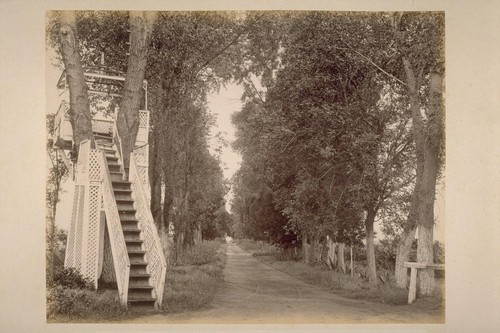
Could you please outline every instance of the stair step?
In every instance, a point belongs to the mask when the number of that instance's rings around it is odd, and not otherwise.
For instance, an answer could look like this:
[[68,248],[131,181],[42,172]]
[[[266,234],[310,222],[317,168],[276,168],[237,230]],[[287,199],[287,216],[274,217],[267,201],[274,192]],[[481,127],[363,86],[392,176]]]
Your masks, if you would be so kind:
[[152,298],[152,293],[153,289],[152,287],[148,288],[145,285],[144,287],[134,288],[133,287],[128,290],[129,299],[134,299],[143,298],[147,299]]
[[114,156],[105,155],[107,156],[106,157],[107,161],[118,161],[118,157]]
[[129,252],[131,251],[142,250],[142,241],[141,243],[127,242],[126,240],[126,245],[128,253]]
[[143,241],[139,238],[139,234],[138,233],[136,234],[129,235],[125,235],[126,237],[124,238],[126,243],[128,242],[131,243],[135,241]]
[[133,307],[148,306],[154,306],[156,299],[152,297],[147,297],[135,298],[129,297],[128,301],[129,305]]
[[129,221],[121,221],[122,229],[123,227],[130,228],[137,228],[137,222],[136,220],[133,220]]
[[130,200],[131,198],[131,192],[117,191],[116,190],[114,191],[115,199],[120,200]]
[[117,202],[118,211],[122,211],[124,212],[128,211],[132,211],[136,212],[136,209],[134,207],[133,202],[119,203]]
[[124,227],[122,228],[124,233],[126,232],[127,233],[140,233],[140,229],[136,228],[128,227]]
[[145,279],[141,280],[132,280],[129,282],[129,286],[132,287],[136,287],[149,286],[149,279]]
[[111,171],[110,172],[111,179],[112,183],[114,181],[118,181],[123,180],[123,176],[121,172]]
[[120,215],[120,221],[123,222],[129,222],[127,223],[134,222],[138,222],[138,221],[135,216],[136,215]]
[[134,244],[141,244],[144,242],[140,239],[125,239],[126,244],[127,243]]
[[131,254],[140,254],[142,255],[146,253],[146,251],[142,250],[129,250],[128,252],[129,256]]
[[146,266],[149,264],[143,260],[139,262],[140,261],[137,261],[131,262],[131,265],[136,266]]
[[119,202],[121,204],[133,204],[134,202],[135,201],[131,198],[129,199],[116,199],[117,203]]
[[123,188],[113,188],[114,192],[117,193],[115,192],[128,193],[132,193],[132,190],[131,189]]
[[130,274],[145,274],[148,272],[146,271],[147,265],[131,265],[130,270]]
[[121,168],[122,167],[118,164],[116,165],[108,165],[108,169],[111,171],[115,171],[119,172]]
[[131,183],[126,183],[128,182],[113,180],[112,178],[112,183],[113,189],[131,189]]
[[132,204],[127,204],[129,205],[124,205],[123,208],[118,208],[118,211],[121,213],[133,213],[131,212],[135,213],[136,211],[136,210],[133,206]]
[[139,257],[135,257],[129,260],[131,265],[136,265],[147,266],[148,263],[143,259],[145,258]]
[[138,279],[142,279],[149,278],[150,276],[150,274],[148,273],[130,273],[129,276],[131,278]]
[[100,139],[107,140],[107,139],[112,140],[113,138],[112,133],[111,133],[93,132],[94,137],[96,140]]
[[139,286],[129,287],[129,291],[132,290],[152,290],[153,288],[154,287],[147,285],[149,286]]
[[119,179],[121,180],[113,180],[113,179],[111,180],[113,187],[114,188],[118,188],[116,189],[123,188],[130,188],[131,184],[131,182],[125,180]]

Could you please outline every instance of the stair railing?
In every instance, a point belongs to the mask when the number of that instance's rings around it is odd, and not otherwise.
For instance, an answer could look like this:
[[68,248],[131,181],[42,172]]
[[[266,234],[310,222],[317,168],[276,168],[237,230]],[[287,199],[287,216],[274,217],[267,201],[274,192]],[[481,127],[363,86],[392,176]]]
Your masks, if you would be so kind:
[[130,159],[129,182],[130,180],[136,207],[136,216],[139,222],[138,223],[146,253],[149,273],[151,277],[150,280],[153,287],[156,299],[155,308],[161,307],[163,294],[167,266],[163,250],[157,230],[149,206],[140,174],[138,168],[135,154],[131,153]]
[[114,119],[112,132],[113,136],[113,142],[117,148],[116,150],[119,156],[118,157],[120,166],[120,170],[123,176],[124,180],[126,176],[124,162],[123,158],[122,145],[121,139],[119,135],[117,127],[118,109],[115,109],[114,115]]
[[109,235],[117,284],[121,303],[127,305],[128,291],[130,269],[130,262],[120,219],[112,185],[110,178],[110,173],[107,165],[104,151],[101,151],[102,185],[101,190]]

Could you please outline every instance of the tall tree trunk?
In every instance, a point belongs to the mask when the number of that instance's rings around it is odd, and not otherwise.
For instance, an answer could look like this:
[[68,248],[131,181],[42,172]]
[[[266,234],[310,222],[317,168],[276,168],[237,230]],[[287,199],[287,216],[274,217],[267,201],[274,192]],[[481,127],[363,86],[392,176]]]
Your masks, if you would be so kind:
[[365,220],[366,238],[366,246],[367,268],[367,275],[369,282],[370,286],[373,287],[377,285],[377,279],[376,266],[374,244],[374,224],[376,213],[375,209],[369,209]]
[[[414,195],[418,201],[416,209],[416,216],[419,233],[419,238],[417,252],[417,261],[427,263],[433,263],[433,243],[434,205],[437,176],[439,168],[439,153],[441,136],[442,88],[442,76],[435,72],[430,73],[428,102],[426,110],[428,119],[424,122],[421,111],[422,107],[420,101],[418,79],[415,75],[411,64],[404,56],[403,60],[411,104],[414,138],[417,151],[417,183]],[[434,288],[434,273],[431,269],[422,271],[419,275],[420,293],[428,296]]]
[[[160,151],[163,142],[161,142],[160,131],[156,130],[149,133],[149,145],[150,149],[149,160],[149,174],[151,194],[151,202],[150,206],[153,217],[158,230],[165,225],[162,220],[162,207],[161,203],[162,191],[162,155]],[[155,111],[151,112],[151,116],[150,118],[154,129],[160,126],[159,113],[163,108],[163,90],[160,83],[156,92],[155,105]]]
[[354,251],[354,247],[352,244],[350,247],[350,270],[351,276],[354,276],[354,257],[353,253]]
[[317,263],[317,257],[318,257],[317,253],[319,249],[319,242],[317,236],[314,235],[310,237],[310,244],[309,253],[310,259],[309,257],[309,262],[313,263]]
[[80,143],[85,140],[91,140],[91,147],[95,147],[95,144],[92,129],[90,106],[88,95],[88,88],[84,76],[83,69],[79,52],[78,37],[75,14],[75,11],[60,11],[60,37],[61,51],[66,74],[66,80],[69,88],[70,104],[69,115],[73,133],[74,150],[78,151]]
[[304,263],[308,264],[309,262],[309,247],[307,234],[304,231],[302,234],[302,254]]
[[403,266],[404,262],[409,261],[412,243],[415,240],[416,226],[414,225],[403,232],[400,243],[399,243],[396,255],[395,269],[395,273],[396,285],[401,288],[406,288],[408,284],[407,268]]
[[345,243],[339,243],[338,246],[338,266],[342,272],[343,273],[347,272],[346,271],[345,258]]
[[124,165],[126,169],[129,167],[130,153],[134,150],[139,124],[139,110],[143,93],[143,83],[145,70],[147,62],[148,47],[156,14],[153,12],[143,12],[131,11],[129,15],[130,31],[130,46],[127,71],[121,99],[117,122],[117,128],[121,139]]
[[335,253],[337,244],[333,242],[333,241],[328,235],[327,244],[328,248],[327,263],[331,270],[335,269],[337,261],[336,255]]
[[[434,207],[437,178],[439,167],[439,154],[441,134],[440,114],[441,110],[442,78],[437,72],[430,75],[427,122],[424,155],[424,169],[421,196],[420,194],[421,202],[418,217],[419,224],[418,235],[417,261],[432,264],[433,262],[433,239],[434,217]],[[419,274],[420,294],[425,295],[430,295],[434,289],[434,270],[430,269],[425,269]]]

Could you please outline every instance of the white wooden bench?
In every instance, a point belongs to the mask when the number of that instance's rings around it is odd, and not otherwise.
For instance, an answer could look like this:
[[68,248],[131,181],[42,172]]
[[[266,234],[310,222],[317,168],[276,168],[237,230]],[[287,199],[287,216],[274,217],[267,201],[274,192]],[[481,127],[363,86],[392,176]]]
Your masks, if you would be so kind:
[[417,284],[417,273],[419,269],[425,269],[444,270],[444,264],[430,264],[415,262],[404,262],[403,266],[411,269],[410,282],[408,298],[408,304],[412,304],[416,298]]

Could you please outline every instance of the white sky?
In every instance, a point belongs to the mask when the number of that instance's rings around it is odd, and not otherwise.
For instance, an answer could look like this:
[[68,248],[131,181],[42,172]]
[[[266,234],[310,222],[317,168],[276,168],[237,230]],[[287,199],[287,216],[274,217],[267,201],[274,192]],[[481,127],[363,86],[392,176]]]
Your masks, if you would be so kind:
[[[225,88],[221,88],[219,94],[212,94],[208,99],[208,106],[209,110],[216,118],[216,126],[212,128],[211,134],[214,136],[220,132],[222,137],[228,144],[227,146],[222,148],[222,152],[221,157],[223,165],[222,166],[225,178],[230,180],[236,171],[239,169],[241,161],[241,156],[232,150],[231,145],[235,138],[235,129],[231,122],[231,115],[238,111],[240,111],[242,106],[241,97],[243,93],[243,88],[235,84],[228,84]],[[226,210],[230,213],[231,199],[233,195],[232,189],[226,196]],[[217,143],[213,142],[214,146]]]

